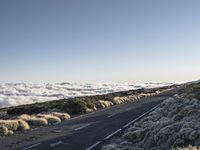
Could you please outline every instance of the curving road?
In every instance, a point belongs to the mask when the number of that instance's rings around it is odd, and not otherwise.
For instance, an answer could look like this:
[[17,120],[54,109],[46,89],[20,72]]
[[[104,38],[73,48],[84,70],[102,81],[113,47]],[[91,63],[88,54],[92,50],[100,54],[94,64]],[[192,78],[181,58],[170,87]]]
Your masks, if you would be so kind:
[[[55,132],[61,132],[60,136],[52,139],[39,141],[40,139],[36,141],[29,145],[21,147],[21,145],[16,145],[16,147],[10,149],[29,150],[84,150],[113,133],[115,131],[128,123],[141,115],[152,108],[160,103],[167,98],[172,96],[176,93],[176,89],[154,96],[140,99],[140,101],[134,102],[125,103],[120,105],[116,105],[112,107],[107,109],[103,109],[99,111],[82,116],[76,117],[69,120],[65,122],[59,126],[57,125]],[[31,131],[30,134],[35,131]],[[51,136],[51,134],[48,135]]]

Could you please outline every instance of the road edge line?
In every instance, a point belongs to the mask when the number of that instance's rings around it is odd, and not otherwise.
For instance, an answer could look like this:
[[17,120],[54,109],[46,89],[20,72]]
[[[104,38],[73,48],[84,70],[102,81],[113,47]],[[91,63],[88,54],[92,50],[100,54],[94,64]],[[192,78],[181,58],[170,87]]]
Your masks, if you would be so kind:
[[151,112],[153,111],[160,106],[161,106],[162,102],[158,104],[152,108],[141,115],[135,119],[131,121],[125,125],[121,128],[115,131],[107,136],[102,140],[99,141],[87,148],[84,150],[94,150],[92,149],[96,148],[101,145],[114,136],[119,133],[123,130],[124,130],[134,123],[138,121],[147,115]]
[[37,143],[28,147],[23,148],[22,150],[27,150],[37,146],[41,144],[42,143]]

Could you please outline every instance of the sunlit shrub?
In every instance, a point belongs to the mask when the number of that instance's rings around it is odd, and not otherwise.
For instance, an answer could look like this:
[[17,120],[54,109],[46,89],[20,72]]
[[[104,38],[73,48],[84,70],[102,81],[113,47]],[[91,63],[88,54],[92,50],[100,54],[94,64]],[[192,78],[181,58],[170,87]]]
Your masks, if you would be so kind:
[[19,116],[19,119],[21,119],[25,121],[30,125],[37,126],[43,126],[48,125],[48,121],[44,118],[39,118],[35,116],[31,116],[26,114],[22,114],[24,115]]
[[69,114],[67,113],[62,113],[56,112],[52,112],[52,115],[58,117],[62,120],[67,120],[71,118]]
[[15,133],[11,130],[8,130],[7,136],[8,135],[13,135]]
[[186,147],[178,147],[170,150],[200,150],[200,147],[192,146],[190,145]]
[[47,120],[48,124],[56,124],[61,122],[61,119],[58,117],[52,115],[44,114],[40,114],[36,115],[36,116],[42,119],[43,118]]
[[16,120],[0,120],[0,125],[4,125],[8,130],[16,131],[17,130],[19,126],[19,122]]
[[18,129],[21,130],[30,130],[30,126],[29,125],[26,121],[19,119],[18,122],[19,122],[19,126]]
[[0,125],[0,136],[4,136],[8,134],[8,130],[4,125]]

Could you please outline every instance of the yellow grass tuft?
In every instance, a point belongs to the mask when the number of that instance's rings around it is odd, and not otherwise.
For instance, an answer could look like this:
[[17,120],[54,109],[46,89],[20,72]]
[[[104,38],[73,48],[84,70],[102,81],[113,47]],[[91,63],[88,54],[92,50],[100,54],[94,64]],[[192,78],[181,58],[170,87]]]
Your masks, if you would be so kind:
[[0,125],[0,136],[4,136],[8,134],[8,130],[4,125]]
[[71,118],[69,114],[67,113],[62,113],[56,112],[52,112],[52,115],[58,117],[62,120],[67,120]]
[[18,117],[18,118],[25,121],[30,125],[37,126],[43,126],[48,125],[48,121],[44,118],[39,118],[33,115],[29,116],[31,115],[24,114]]
[[19,122],[16,120],[0,120],[0,125],[4,125],[8,130],[16,131],[17,130],[19,126]]
[[112,101],[115,105],[120,104],[124,102],[122,97],[114,97]]
[[112,102],[104,100],[99,100],[97,103],[97,107],[100,108],[106,108],[112,106],[114,104]]
[[11,130],[8,130],[7,136],[8,135],[13,135],[15,133]]
[[19,124],[19,130],[30,130],[30,126],[29,125],[26,121],[20,119],[18,120]]
[[52,115],[46,114],[38,114],[37,117],[46,119],[47,120],[49,124],[56,124],[61,122],[61,119],[58,117]]

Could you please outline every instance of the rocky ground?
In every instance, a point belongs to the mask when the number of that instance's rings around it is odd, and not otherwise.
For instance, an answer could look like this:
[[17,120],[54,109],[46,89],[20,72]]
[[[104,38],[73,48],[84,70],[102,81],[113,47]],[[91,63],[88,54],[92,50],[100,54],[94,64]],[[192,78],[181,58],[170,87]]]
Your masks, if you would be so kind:
[[102,150],[157,150],[159,149],[164,150],[173,149],[194,150],[198,150],[200,145],[200,85],[198,82],[197,84],[187,85],[181,90],[177,94],[170,98],[165,100],[157,109],[152,112],[146,117],[137,122],[131,127],[125,131],[122,136],[118,138],[116,137],[111,140],[110,144],[103,146]]

